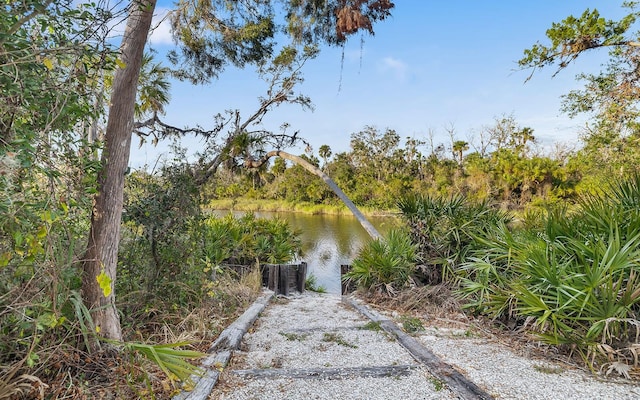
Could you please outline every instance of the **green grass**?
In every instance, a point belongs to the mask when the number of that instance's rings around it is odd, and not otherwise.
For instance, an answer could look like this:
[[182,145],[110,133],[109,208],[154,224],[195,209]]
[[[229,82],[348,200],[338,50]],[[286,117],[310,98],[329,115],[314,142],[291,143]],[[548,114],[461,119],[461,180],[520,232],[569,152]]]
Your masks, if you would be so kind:
[[533,367],[535,370],[546,374],[560,374],[565,371],[563,369],[561,366],[534,364]]
[[401,319],[403,329],[406,333],[410,334],[414,334],[425,329],[420,319],[415,317],[403,316]]
[[305,289],[311,291],[319,293],[327,293],[327,291],[325,287],[317,284],[317,278],[314,274],[310,274],[305,281]]
[[279,334],[286,338],[289,341],[303,341],[310,335],[307,333],[300,334],[296,333],[293,333],[279,332]]
[[352,348],[357,348],[358,346],[348,342],[339,334],[335,333],[324,333],[322,341],[327,342],[333,342],[339,345]]
[[[351,212],[344,205],[316,204],[305,202],[300,202],[294,203],[282,201],[269,200],[247,199],[240,198],[238,199],[225,199],[211,200],[208,205],[208,209],[260,212],[296,212],[315,215],[320,214],[347,215],[351,215]],[[385,216],[398,214],[396,210],[383,210],[366,207],[359,207],[360,211],[367,216]]]
[[364,330],[368,330],[378,332],[382,330],[380,322],[371,321],[369,322],[358,329]]
[[445,386],[443,381],[434,377],[430,377],[429,380],[434,386],[434,390],[438,392],[441,391],[444,387]]

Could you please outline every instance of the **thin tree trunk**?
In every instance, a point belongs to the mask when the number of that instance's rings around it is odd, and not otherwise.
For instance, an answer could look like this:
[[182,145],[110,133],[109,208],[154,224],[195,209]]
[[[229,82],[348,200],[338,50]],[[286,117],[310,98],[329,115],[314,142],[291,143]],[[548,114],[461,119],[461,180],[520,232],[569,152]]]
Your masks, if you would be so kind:
[[264,164],[269,158],[277,156],[296,163],[304,168],[308,171],[324,180],[332,190],[343,202],[350,210],[367,233],[374,239],[382,239],[382,236],[360,211],[355,205],[337,185],[331,178],[320,169],[300,157],[278,150],[269,152],[258,161],[249,160],[245,161],[245,165],[248,167],[256,168]]
[[[83,301],[91,311],[96,332],[103,337],[116,340],[122,340],[121,326],[115,305],[115,285],[117,260],[123,202],[124,180],[129,161],[137,85],[141,67],[143,53],[157,0],[135,0],[130,4],[130,12],[121,46],[121,59],[125,66],[115,71],[103,153],[101,160],[102,167],[98,176],[98,191],[95,197],[88,243],[83,265],[82,288]],[[103,272],[110,278],[111,291],[106,297],[96,278]]]

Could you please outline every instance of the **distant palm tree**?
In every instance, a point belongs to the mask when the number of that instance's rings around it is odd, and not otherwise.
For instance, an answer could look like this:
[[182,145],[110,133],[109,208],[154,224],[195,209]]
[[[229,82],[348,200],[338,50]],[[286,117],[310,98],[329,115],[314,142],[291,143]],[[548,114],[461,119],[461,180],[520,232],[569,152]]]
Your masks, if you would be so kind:
[[467,141],[458,140],[453,143],[452,148],[453,152],[457,155],[459,165],[461,166],[463,162],[463,152],[469,149],[469,145]]
[[325,168],[329,157],[331,157],[332,153],[332,152],[331,148],[327,145],[321,145],[319,149],[319,154],[320,156],[323,160],[323,169]]
[[520,155],[524,157],[527,151],[527,147],[528,143],[535,143],[537,138],[533,135],[534,129],[526,127],[514,133],[514,137],[513,140],[515,149]]

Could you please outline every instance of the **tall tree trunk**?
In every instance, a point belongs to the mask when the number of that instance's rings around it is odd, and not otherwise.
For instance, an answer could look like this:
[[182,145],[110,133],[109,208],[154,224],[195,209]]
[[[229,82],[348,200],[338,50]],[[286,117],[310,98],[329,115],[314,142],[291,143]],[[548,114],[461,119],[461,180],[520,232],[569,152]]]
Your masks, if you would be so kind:
[[[121,326],[115,305],[115,290],[117,258],[123,202],[124,180],[129,161],[137,85],[141,67],[143,53],[157,0],[133,0],[130,6],[130,12],[121,45],[121,59],[125,66],[115,71],[104,146],[101,161],[102,166],[98,178],[98,191],[95,197],[88,243],[83,265],[82,290],[83,301],[91,311],[96,330],[103,337],[116,340],[122,340]],[[97,278],[104,272],[110,280],[110,293],[101,288]]]
[[294,162],[313,174],[323,179],[332,190],[343,202],[350,210],[367,233],[374,239],[382,239],[382,236],[360,211],[355,205],[337,185],[331,178],[320,169],[302,158],[280,150],[276,150],[268,152],[268,153],[258,161],[248,160],[244,162],[247,167],[256,168],[264,164],[269,159],[276,156]]

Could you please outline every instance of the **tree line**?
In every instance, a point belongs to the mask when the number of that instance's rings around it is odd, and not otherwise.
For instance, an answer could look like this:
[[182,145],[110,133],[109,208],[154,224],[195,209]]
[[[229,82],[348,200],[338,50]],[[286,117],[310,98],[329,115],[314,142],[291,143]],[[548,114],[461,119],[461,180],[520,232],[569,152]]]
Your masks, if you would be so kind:
[[[629,142],[623,151],[609,151],[617,156],[615,162],[610,158],[603,159],[603,153],[611,150],[606,147],[593,145],[599,138],[595,134],[588,137],[581,148],[561,143],[543,146],[531,128],[521,126],[513,115],[503,115],[495,118],[492,124],[461,140],[453,127],[445,128],[450,140],[446,143],[435,143],[435,132],[431,131],[423,137],[403,136],[393,129],[365,126],[362,131],[351,134],[349,151],[333,154],[330,145],[322,145],[316,154],[305,154],[301,156],[330,176],[357,206],[393,211],[399,198],[416,193],[448,197],[463,195],[473,200],[491,202],[506,210],[524,210],[531,206],[547,206],[574,200],[582,193],[596,193],[599,187],[613,177],[621,177],[636,170],[636,164],[631,156],[640,150],[635,142]],[[209,189],[214,199],[229,198],[265,199],[289,202],[337,205],[340,201],[323,182],[298,165],[275,159],[273,163],[251,170],[232,165],[223,168],[211,183]]]

